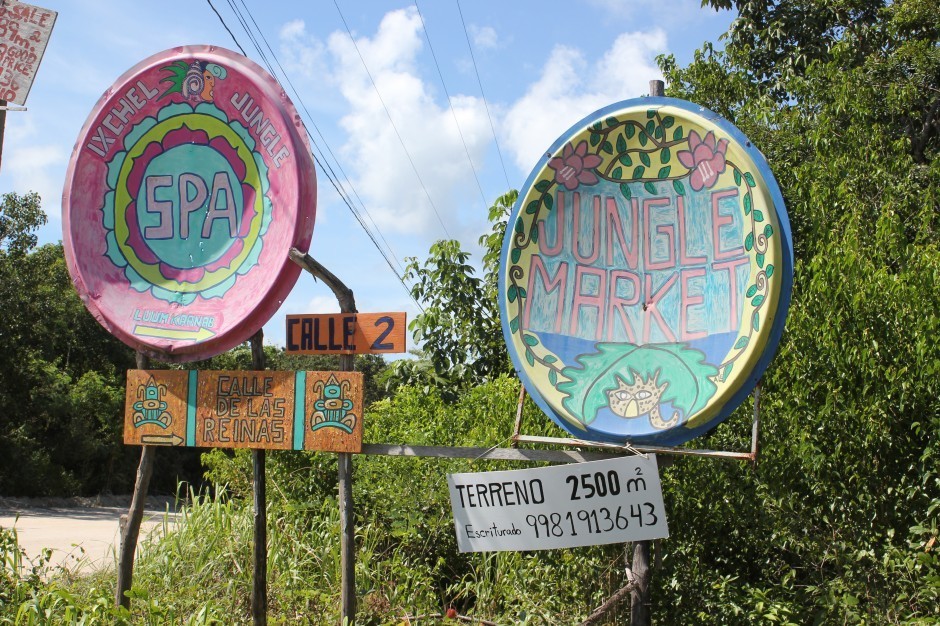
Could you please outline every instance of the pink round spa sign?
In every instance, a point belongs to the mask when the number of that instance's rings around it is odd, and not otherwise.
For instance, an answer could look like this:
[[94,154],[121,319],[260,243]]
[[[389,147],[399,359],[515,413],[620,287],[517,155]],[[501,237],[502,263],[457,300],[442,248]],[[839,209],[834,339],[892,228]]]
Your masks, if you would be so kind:
[[101,97],[82,129],[70,160],[63,196],[64,248],[72,280],[89,310],[108,331],[132,347],[157,358],[170,361],[202,360],[225,351],[248,339],[271,318],[293,286],[301,269],[288,258],[290,247],[306,250],[311,239],[316,207],[316,178],[306,135],[294,107],[273,78],[251,60],[225,49],[206,46],[178,47],[149,57],[128,71]]

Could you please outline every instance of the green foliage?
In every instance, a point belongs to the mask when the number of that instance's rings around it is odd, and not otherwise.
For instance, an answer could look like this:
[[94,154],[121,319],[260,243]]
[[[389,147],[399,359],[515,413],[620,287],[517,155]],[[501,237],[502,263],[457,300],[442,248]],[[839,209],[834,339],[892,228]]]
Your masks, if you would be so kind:
[[[663,474],[672,527],[683,531],[670,542],[654,592],[664,594],[663,621],[731,624],[773,621],[784,623],[937,623],[940,594],[935,537],[940,497],[937,460],[940,453],[940,345],[934,340],[940,330],[940,252],[936,240],[940,216],[940,150],[936,113],[940,106],[940,30],[935,3],[910,0],[898,2],[733,2],[742,11],[723,53],[706,46],[688,68],[678,68],[669,57],[661,60],[672,94],[699,102],[732,119],[767,156],[783,190],[793,228],[797,260],[792,304],[779,354],[765,376],[762,398],[761,460],[756,472],[706,461],[681,460]],[[699,447],[740,449],[748,444],[730,436],[733,420],[711,433]]]
[[431,246],[428,259],[421,263],[414,257],[407,260],[405,279],[412,282],[411,294],[423,306],[423,311],[409,325],[415,341],[422,346],[417,360],[401,360],[396,362],[389,380],[390,385],[416,384],[440,389],[448,401],[455,401],[458,390],[490,380],[512,370],[502,337],[497,299],[497,276],[502,238],[509,212],[518,195],[514,190],[496,199],[488,214],[493,225],[491,232],[479,238],[484,250],[482,278],[475,277],[476,270],[470,263],[470,254],[462,250],[457,240],[439,241]]

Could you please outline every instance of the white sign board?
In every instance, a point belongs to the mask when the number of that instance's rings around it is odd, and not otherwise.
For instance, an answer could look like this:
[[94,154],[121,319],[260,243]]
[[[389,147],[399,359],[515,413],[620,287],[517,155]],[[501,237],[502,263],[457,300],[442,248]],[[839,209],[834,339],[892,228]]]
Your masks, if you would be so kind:
[[0,8],[0,99],[21,105],[25,103],[57,17],[57,12],[28,4],[7,0]]
[[617,543],[668,537],[668,530],[657,463],[654,456],[648,455],[524,470],[457,474],[447,475],[458,546],[461,552],[538,550]]

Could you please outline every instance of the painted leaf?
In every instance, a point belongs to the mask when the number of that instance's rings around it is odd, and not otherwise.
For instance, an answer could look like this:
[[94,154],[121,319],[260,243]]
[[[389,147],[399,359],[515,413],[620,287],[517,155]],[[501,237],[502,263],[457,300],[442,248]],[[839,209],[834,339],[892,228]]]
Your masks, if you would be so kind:
[[511,286],[507,291],[507,297],[509,301],[510,302],[514,302],[517,296],[517,287],[515,286]]
[[684,196],[685,194],[685,190],[684,186],[682,182],[678,180],[673,180],[673,186],[677,194]]
[[748,185],[752,187],[756,187],[756,183],[754,178],[752,174],[750,172],[746,172],[744,175],[745,180],[747,181]]
[[636,129],[632,124],[627,124],[625,128],[625,132],[627,139],[631,139],[635,135]]
[[510,320],[509,327],[510,325],[510,330],[513,334],[517,332],[519,327],[519,323],[518,316]]
[[663,127],[668,129],[668,128],[672,127],[675,121],[674,117],[670,116],[666,116],[665,118],[664,116],[662,123]]
[[595,133],[591,133],[590,138],[590,146],[595,147],[601,142],[602,138],[600,134]]
[[745,294],[747,298],[750,298],[757,294],[758,288],[756,284],[752,284],[748,289]]
[[613,154],[613,148],[612,144],[608,141],[605,141],[601,149],[605,152],[609,154]]
[[553,208],[554,201],[553,197],[549,194],[544,196],[543,199],[544,205],[545,203],[546,208],[551,209]]
[[754,220],[757,222],[763,222],[764,220],[764,216],[762,211],[755,209],[753,212]]
[[655,117],[656,113],[656,109],[648,109],[646,113],[648,119],[651,119]]
[[660,169],[658,173],[658,178],[662,179],[666,179],[669,175],[671,170],[671,166],[665,166]]
[[510,256],[512,263],[518,263],[521,257],[521,252],[522,252],[520,248],[514,248],[512,251]]
[[660,156],[660,163],[666,165],[671,159],[671,150],[667,147],[661,151]]
[[743,336],[738,339],[734,345],[734,349],[741,349],[747,346],[749,342],[749,336]]
[[611,173],[611,177],[615,179],[619,179],[622,178],[623,171],[622,167],[616,167]]
[[599,410],[608,405],[608,392],[619,387],[618,379],[627,384],[633,384],[637,376],[649,380],[655,377],[659,385],[667,384],[660,401],[670,403],[687,418],[704,408],[718,389],[711,379],[719,373],[716,367],[704,361],[705,357],[703,353],[680,344],[661,344],[641,346],[618,343],[598,343],[596,352],[579,356],[576,365],[565,367],[561,373],[569,379],[556,388],[566,396],[562,401],[563,407],[581,422],[589,423],[596,419]]
[[541,180],[535,184],[535,189],[540,192],[543,193],[549,189],[551,185],[551,180]]
[[558,378],[557,371],[553,369],[550,369],[548,375],[549,383],[552,385],[557,385]]
[[642,162],[644,166],[649,167],[651,166],[651,161],[648,153],[644,152],[641,152],[639,156],[641,161]]
[[734,168],[733,172],[735,185],[740,186],[742,179],[742,177],[740,171]]
[[746,216],[751,212],[752,208],[752,199],[750,193],[746,193],[743,198],[744,212]]
[[528,335],[523,335],[523,340],[526,345],[530,346],[534,346],[539,345],[539,341],[537,337],[531,334],[526,334]]
[[753,248],[754,238],[753,233],[748,233],[748,234],[745,238],[745,248],[748,252],[749,251]]
[[769,278],[773,276],[775,269],[774,265],[770,264],[769,263],[765,269],[766,276]]
[[627,149],[626,139],[623,135],[619,135],[616,142],[617,150],[618,153],[624,153]]
[[654,194],[658,194],[657,190],[655,186],[652,182],[646,182],[645,184],[644,182],[644,187],[649,193]]
[[532,214],[536,213],[539,207],[539,200],[535,200],[527,204],[526,209],[526,214]]
[[619,158],[619,162],[623,165],[626,166],[632,166],[633,162],[630,156],[625,154]]
[[682,139],[683,137],[683,128],[680,124],[676,129],[673,134],[673,141],[678,141]]
[[615,117],[607,117],[605,121],[608,127],[612,127],[616,126],[619,122],[618,121]]
[[752,325],[755,332],[759,331],[760,327],[760,318],[759,311],[755,311],[752,318]]
[[633,179],[638,179],[642,177],[644,172],[645,172],[645,168],[641,165],[642,166],[637,166],[634,170],[632,176]]
[[620,183],[620,188],[621,194],[628,200],[630,200],[632,196],[632,193],[628,184],[624,183]]

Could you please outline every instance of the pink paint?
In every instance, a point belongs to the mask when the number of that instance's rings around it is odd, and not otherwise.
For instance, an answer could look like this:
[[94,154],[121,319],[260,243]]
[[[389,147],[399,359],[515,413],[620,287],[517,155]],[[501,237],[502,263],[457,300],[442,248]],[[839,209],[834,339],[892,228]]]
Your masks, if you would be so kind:
[[[288,258],[290,247],[308,251],[316,210],[316,177],[304,129],[296,112],[274,79],[249,59],[217,47],[189,45],[156,54],[130,69],[101,97],[81,131],[69,164],[63,197],[63,242],[73,283],[91,313],[110,332],[135,349],[167,362],[206,359],[244,342],[267,322],[289,293],[301,269]],[[172,91],[171,68],[178,63],[184,71],[202,74],[205,85],[200,91]],[[122,163],[130,151],[136,151],[128,177],[109,182],[108,163]],[[151,124],[156,141],[143,146],[139,129],[141,123]],[[228,119],[227,130],[207,121],[209,115]],[[127,236],[118,236],[118,227],[127,229]]]

